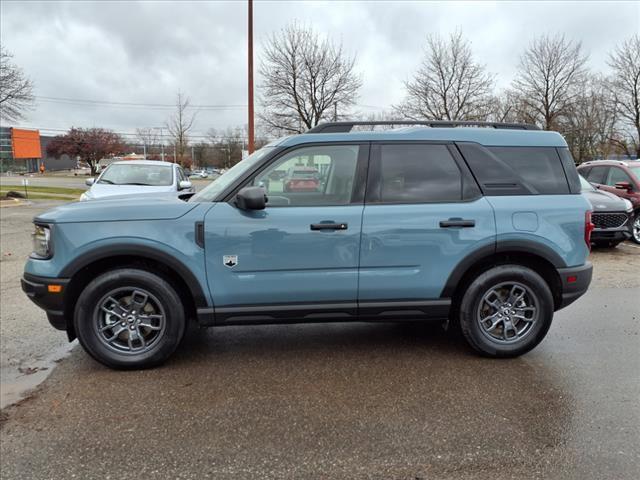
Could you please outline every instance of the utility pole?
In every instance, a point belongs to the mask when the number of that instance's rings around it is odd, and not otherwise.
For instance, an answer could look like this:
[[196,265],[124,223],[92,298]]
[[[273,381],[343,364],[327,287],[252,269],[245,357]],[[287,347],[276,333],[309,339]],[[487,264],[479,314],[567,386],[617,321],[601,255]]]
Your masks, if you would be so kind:
[[337,120],[337,102],[334,102],[334,114],[333,121],[336,122]]
[[248,0],[248,153],[252,154],[255,148],[254,139],[254,112],[253,69],[253,0]]
[[165,160],[164,143],[163,131],[163,127],[157,127],[160,131],[160,135],[161,155],[161,159],[164,163]]
[[146,143],[147,142],[143,143],[143,156],[146,161],[147,154],[146,147]]

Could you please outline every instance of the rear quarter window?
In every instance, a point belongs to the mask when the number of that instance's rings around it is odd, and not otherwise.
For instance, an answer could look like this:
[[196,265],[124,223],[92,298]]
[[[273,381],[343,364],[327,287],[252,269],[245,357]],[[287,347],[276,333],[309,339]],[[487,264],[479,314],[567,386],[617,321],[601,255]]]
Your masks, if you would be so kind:
[[549,147],[486,147],[490,151],[508,165],[531,187],[539,194],[566,194],[570,192],[566,176],[559,155],[555,148]]

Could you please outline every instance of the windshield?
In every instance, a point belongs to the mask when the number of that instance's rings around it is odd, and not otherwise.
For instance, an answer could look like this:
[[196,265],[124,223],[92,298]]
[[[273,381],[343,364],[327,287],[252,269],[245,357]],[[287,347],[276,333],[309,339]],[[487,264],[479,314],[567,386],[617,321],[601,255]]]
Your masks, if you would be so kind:
[[640,178],[640,165],[632,165],[628,167],[636,176],[636,177]]
[[257,162],[273,149],[273,147],[266,146],[255,152],[235,165],[222,175],[213,181],[205,188],[192,197],[189,201],[198,202],[210,202],[215,198],[225,189],[246,172],[250,170]]
[[97,183],[101,184],[116,185],[166,186],[170,186],[173,182],[173,169],[171,164],[161,164],[160,161],[158,165],[144,164],[111,164],[99,178]]
[[580,182],[581,186],[581,191],[593,191],[596,189],[581,175],[579,175]]

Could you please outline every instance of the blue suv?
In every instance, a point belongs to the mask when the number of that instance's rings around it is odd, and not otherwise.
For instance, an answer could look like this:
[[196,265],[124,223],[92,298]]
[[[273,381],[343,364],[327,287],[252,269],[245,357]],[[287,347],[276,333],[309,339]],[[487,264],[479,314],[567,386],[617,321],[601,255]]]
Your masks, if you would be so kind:
[[[591,229],[590,204],[581,194],[580,181],[566,143],[559,134],[527,125],[462,122],[396,122],[411,127],[383,130],[374,128],[386,122],[338,122],[319,125],[306,133],[281,139],[260,149],[186,201],[166,198],[116,199],[59,206],[35,218],[34,251],[26,264],[21,287],[46,313],[51,324],[79,341],[86,351],[97,360],[113,368],[137,368],[159,365],[178,347],[189,319],[206,326],[314,322],[379,321],[428,319],[456,324],[473,350],[490,357],[511,357],[523,354],[541,342],[550,327],[554,313],[586,292],[593,272],[588,259]],[[308,172],[308,179],[284,188],[291,169]]]

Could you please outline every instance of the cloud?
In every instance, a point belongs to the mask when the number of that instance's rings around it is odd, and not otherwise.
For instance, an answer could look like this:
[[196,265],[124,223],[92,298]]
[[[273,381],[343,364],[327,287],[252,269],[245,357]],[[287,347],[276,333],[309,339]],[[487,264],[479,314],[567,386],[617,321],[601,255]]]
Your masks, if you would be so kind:
[[[195,104],[246,105],[246,2],[225,2],[14,2],[2,1],[0,31],[2,44],[15,54],[15,60],[35,82],[37,96],[139,103],[171,104],[179,90],[189,95]],[[499,87],[507,86],[514,74],[520,53],[533,38],[541,33],[560,32],[582,43],[590,55],[590,68],[606,72],[606,54],[619,41],[637,31],[640,23],[640,2],[628,2],[277,2],[255,1],[254,8],[257,71],[263,39],[293,20],[309,25],[322,34],[343,44],[346,51],[357,56],[357,67],[364,80],[359,102],[361,111],[370,111],[399,102],[403,96],[403,82],[414,73],[423,55],[426,36],[433,33],[447,34],[459,28],[471,40],[476,58],[497,76]],[[71,126],[100,126],[131,132],[137,127],[162,126],[171,112],[161,108],[87,105],[41,102],[24,123],[34,127],[66,129]],[[236,107],[223,110],[198,112],[195,129],[201,134],[211,127],[220,128],[245,124],[245,109]]]

